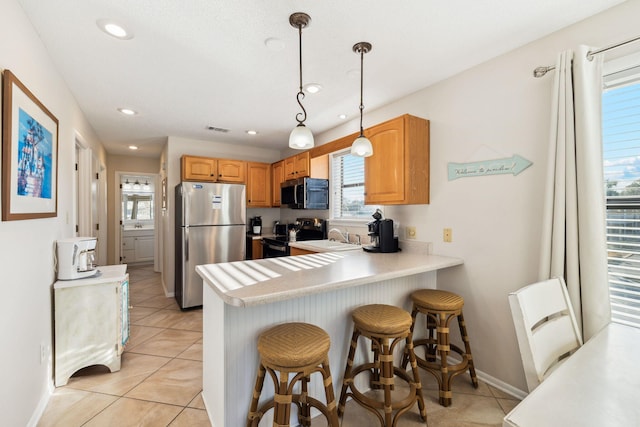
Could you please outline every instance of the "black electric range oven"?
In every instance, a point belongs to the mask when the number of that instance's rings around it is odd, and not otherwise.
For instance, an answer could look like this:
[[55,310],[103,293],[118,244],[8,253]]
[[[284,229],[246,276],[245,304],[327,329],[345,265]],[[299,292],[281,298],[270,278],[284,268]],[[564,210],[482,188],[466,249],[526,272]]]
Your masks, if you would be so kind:
[[[321,240],[326,239],[326,225],[323,219],[313,218],[298,218],[295,224],[286,228],[296,230],[296,241],[315,240]],[[289,240],[289,235],[278,235],[271,237],[262,237],[263,253],[263,258],[281,257],[290,255]]]

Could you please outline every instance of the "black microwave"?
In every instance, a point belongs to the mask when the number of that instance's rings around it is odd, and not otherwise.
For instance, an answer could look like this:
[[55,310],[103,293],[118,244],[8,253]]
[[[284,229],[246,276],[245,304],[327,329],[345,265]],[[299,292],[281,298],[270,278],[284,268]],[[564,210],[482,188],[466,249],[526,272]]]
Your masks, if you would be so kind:
[[300,179],[289,180],[281,183],[281,204],[294,209],[329,209],[329,182],[327,179],[307,178],[298,178]]

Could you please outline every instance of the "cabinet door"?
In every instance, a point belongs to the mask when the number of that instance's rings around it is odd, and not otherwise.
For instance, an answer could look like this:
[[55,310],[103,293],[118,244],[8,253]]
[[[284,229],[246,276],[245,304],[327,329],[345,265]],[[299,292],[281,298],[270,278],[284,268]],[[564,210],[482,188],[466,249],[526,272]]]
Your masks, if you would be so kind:
[[366,135],[373,145],[373,155],[365,159],[365,204],[391,204],[404,201],[405,191],[405,147],[403,122],[402,117],[397,120],[392,120],[366,130]]
[[246,192],[247,198],[247,207],[270,207],[271,180],[271,176],[270,172],[271,164],[252,162],[247,162],[247,188]]
[[183,181],[202,181],[215,182],[217,179],[217,163],[216,159],[211,158],[188,156],[183,156],[181,164],[181,176]]
[[287,180],[295,178],[295,156],[294,156],[284,159],[284,179]]
[[276,207],[281,205],[281,184],[284,180],[284,161],[280,161],[273,164],[271,169],[272,171],[272,206]]
[[263,241],[254,239],[253,241],[252,239],[252,259],[262,259],[263,255],[263,249],[262,242]]
[[311,176],[310,175],[310,152],[306,151],[295,156],[295,178],[307,177]]
[[135,245],[135,261],[149,261],[154,259],[154,236],[145,236],[143,237],[136,237],[134,245]]
[[218,159],[218,181],[228,182],[235,183],[246,183],[246,164],[244,161],[224,159]]

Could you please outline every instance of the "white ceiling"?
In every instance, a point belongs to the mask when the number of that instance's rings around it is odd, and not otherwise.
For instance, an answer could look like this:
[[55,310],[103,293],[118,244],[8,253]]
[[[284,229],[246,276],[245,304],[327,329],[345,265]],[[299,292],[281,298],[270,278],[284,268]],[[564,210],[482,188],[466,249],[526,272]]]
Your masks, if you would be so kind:
[[[31,20],[79,104],[110,154],[135,154],[126,148],[132,142],[140,147],[136,155],[157,156],[167,136],[226,142],[284,150],[299,109],[295,96],[298,90],[298,31],[287,22],[291,12],[307,12],[313,21],[303,32],[303,81],[322,84],[322,92],[307,96],[303,102],[308,114],[307,125],[317,134],[343,123],[338,114],[345,113],[350,121],[358,116],[360,57],[351,50],[354,43],[367,40],[374,46],[364,59],[364,95],[365,113],[381,106],[622,2],[622,0],[401,0],[330,0],[304,1],[282,0],[18,0]],[[96,20],[113,19],[134,32],[133,40],[114,39],[98,29]],[[281,39],[285,48],[273,51],[264,45],[267,38]],[[125,117],[116,110],[123,106],[140,112],[136,117]],[[226,134],[207,130],[208,126],[230,129]],[[260,133],[251,137],[244,132],[251,128]]]

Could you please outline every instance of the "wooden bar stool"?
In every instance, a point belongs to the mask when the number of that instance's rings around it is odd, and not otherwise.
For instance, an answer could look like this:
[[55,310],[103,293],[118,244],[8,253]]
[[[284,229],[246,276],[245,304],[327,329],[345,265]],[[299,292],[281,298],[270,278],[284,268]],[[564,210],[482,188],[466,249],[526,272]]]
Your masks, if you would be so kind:
[[[452,378],[464,372],[468,369],[474,388],[478,388],[478,382],[475,370],[468,336],[462,310],[465,302],[462,297],[453,293],[441,290],[424,289],[412,293],[411,298],[413,302],[411,331],[413,334],[417,313],[426,314],[427,328],[427,339],[413,339],[414,348],[425,346],[425,359],[416,356],[418,365],[435,376],[439,384],[439,403],[443,406],[450,406],[452,402],[452,395],[451,384]],[[450,343],[449,327],[450,321],[457,318],[461,336],[465,347],[464,351],[459,347]],[[449,364],[448,357],[452,349],[462,358],[461,362],[454,364]],[[411,358],[406,353],[403,358],[403,367]]]
[[[351,396],[356,402],[376,415],[381,425],[387,427],[396,426],[399,417],[410,409],[417,401],[422,420],[426,422],[426,412],[417,365],[413,349],[411,328],[412,320],[409,313],[397,307],[386,305],[375,304],[359,307],[353,311],[352,316],[354,327],[340,398],[338,410],[339,417],[344,414],[347,397]],[[358,339],[361,335],[371,340],[371,347],[374,354],[374,361],[357,366],[353,366]],[[384,393],[384,401],[379,401],[365,395],[357,389],[354,382],[357,375],[364,372],[370,372],[370,388],[375,389],[382,389]],[[413,378],[408,375],[407,371],[393,365],[393,354],[397,344],[406,341],[406,351],[408,359],[411,363]],[[393,401],[391,392],[394,388],[395,375],[409,384],[409,391],[405,398]]]
[[[311,426],[311,407],[317,408],[326,418],[329,427],[339,427],[336,405],[328,357],[330,342],[328,334],[317,326],[304,323],[286,323],[271,328],[260,335],[258,341],[258,351],[260,355],[260,364],[252,400],[247,420],[247,427],[257,426],[266,411],[274,407],[273,427],[290,427],[290,411],[292,402],[298,407],[298,420],[301,426]],[[317,372],[322,374],[325,392],[326,404],[308,395],[308,385],[311,374]],[[265,403],[258,409],[258,405],[266,372],[269,373],[274,383],[275,398]],[[294,385],[301,380],[301,393],[293,394]],[[289,373],[296,374],[289,382]]]

